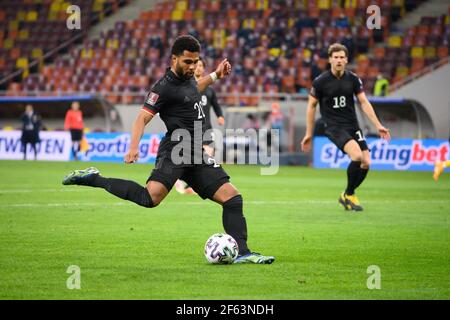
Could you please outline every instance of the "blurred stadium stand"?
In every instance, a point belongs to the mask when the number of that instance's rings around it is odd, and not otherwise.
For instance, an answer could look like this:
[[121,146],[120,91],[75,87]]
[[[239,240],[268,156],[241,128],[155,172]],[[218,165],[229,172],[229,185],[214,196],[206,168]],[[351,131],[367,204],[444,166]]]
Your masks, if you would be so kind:
[[[431,72],[442,65],[448,63],[450,35],[450,6],[441,1],[401,0],[248,0],[192,0],[154,1],[154,7],[147,7],[150,1],[114,0],[90,0],[72,1],[81,7],[83,27],[79,32],[65,29],[67,2],[55,0],[1,0],[0,6],[0,68],[2,76],[0,82],[7,96],[34,95],[62,95],[76,93],[102,94],[110,103],[117,105],[141,104],[148,89],[164,72],[170,58],[169,45],[178,35],[189,33],[197,37],[202,43],[202,54],[210,68],[225,56],[234,64],[232,77],[214,85],[222,104],[230,106],[259,106],[267,109],[274,99],[289,104],[281,109],[288,111],[297,103],[303,105],[313,78],[327,68],[327,46],[334,42],[341,42],[350,49],[350,67],[364,80],[366,92],[370,95],[379,72],[389,79],[394,90],[427,72]],[[381,7],[381,30],[370,30],[366,27],[367,7],[374,2]],[[131,5],[140,6],[139,16],[127,15],[120,21],[121,13]],[[95,23],[100,36],[92,38],[86,36]],[[112,12],[116,18],[113,24],[102,23]],[[7,78],[16,70],[24,70],[18,76]],[[40,59],[48,52],[54,53],[50,58]],[[425,5],[432,9],[423,11],[426,15],[420,16]]]
[[[42,72],[45,64],[53,63],[56,57],[68,52],[78,44],[81,44],[91,26],[99,22],[109,15],[118,10],[122,6],[126,4],[127,0],[83,0],[71,2],[66,2],[62,0],[1,0],[0,5],[0,88],[8,88],[8,94],[13,95],[15,91],[26,90],[46,90],[47,78],[39,79],[38,74]],[[79,5],[81,15],[81,29],[69,30],[65,24],[68,17],[67,8],[73,4]],[[78,90],[77,86],[69,86],[72,91]],[[63,76],[70,77],[67,71]]]
[[[182,0],[178,1],[158,1],[153,9],[142,11],[136,19],[116,22],[114,28],[104,30],[99,39],[85,41],[84,45],[70,48],[68,57],[57,57],[53,64],[45,64],[36,74],[23,73],[22,82],[11,82],[8,87],[9,95],[22,90],[29,91],[38,90],[66,92],[76,91],[87,92],[116,92],[121,94],[110,94],[107,99],[114,103],[140,103],[143,95],[150,85],[161,76],[169,58],[168,47],[177,35],[189,32],[201,40],[208,65],[212,65],[226,55],[234,64],[234,75],[218,86],[218,93],[306,93],[311,84],[312,79],[327,67],[326,49],[330,43],[338,41],[348,45],[353,69],[363,78],[367,92],[372,92],[376,76],[380,73],[395,83],[448,55],[448,48],[450,36],[449,14],[422,17],[420,24],[409,28],[403,34],[390,28],[394,23],[423,1],[394,0],[378,1],[382,12],[382,30],[369,30],[366,26],[366,8],[372,1],[353,0],[337,1],[296,1]],[[4,74],[16,68],[27,68],[33,49],[45,48],[50,49],[75,35],[64,30],[66,14],[62,9],[65,3],[57,1],[40,1],[36,0],[13,6],[11,1],[2,2],[3,12],[7,13],[3,20],[8,33],[0,35],[4,42],[2,51]],[[81,2],[83,15],[89,16],[87,26],[114,8],[118,9],[119,1],[86,0]],[[238,104],[253,105],[259,102],[250,96],[238,101],[230,94],[223,102],[234,105]],[[26,20],[37,15],[38,22]],[[41,2],[39,9],[35,2]]]

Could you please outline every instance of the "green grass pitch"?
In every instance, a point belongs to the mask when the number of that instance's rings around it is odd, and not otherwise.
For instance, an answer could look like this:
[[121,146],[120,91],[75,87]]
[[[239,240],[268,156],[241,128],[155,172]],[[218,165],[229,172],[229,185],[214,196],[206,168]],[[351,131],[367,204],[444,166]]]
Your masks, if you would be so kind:
[[[221,206],[193,195],[180,195],[174,189],[161,205],[154,209],[146,209],[114,197],[101,189],[61,185],[62,177],[71,170],[96,165],[104,175],[135,180],[143,185],[152,167],[148,165],[0,161],[0,299],[347,299],[450,299],[450,231],[449,226],[450,204],[450,175],[445,172],[438,183],[434,183],[430,172],[371,172],[358,193],[365,210],[361,213],[345,212],[336,202],[346,180],[344,170],[320,170],[298,167],[282,167],[276,176],[261,176],[257,166],[225,166],[233,183],[243,195],[249,234],[249,246],[254,251],[276,256],[276,262],[271,265],[208,265],[203,254],[204,243],[211,234],[223,231],[221,221]],[[71,274],[65,272],[71,264],[81,269],[81,289],[68,290],[66,283]],[[366,271],[371,264],[380,267],[381,289],[368,290],[367,281],[372,274]]]

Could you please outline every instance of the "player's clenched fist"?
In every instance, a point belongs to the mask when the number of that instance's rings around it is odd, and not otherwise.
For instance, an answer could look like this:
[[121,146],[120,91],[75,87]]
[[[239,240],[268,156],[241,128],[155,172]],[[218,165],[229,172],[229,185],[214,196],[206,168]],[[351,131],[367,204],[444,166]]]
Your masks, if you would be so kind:
[[138,149],[130,149],[126,155],[125,155],[124,159],[125,163],[133,163],[137,161],[139,157],[139,153]]
[[309,152],[311,150],[311,146],[312,138],[311,136],[306,136],[302,139],[301,144],[301,150],[304,152]]
[[227,59],[224,59],[219,65],[216,70],[215,72],[218,78],[220,79],[230,74],[231,72],[231,65],[228,61]]

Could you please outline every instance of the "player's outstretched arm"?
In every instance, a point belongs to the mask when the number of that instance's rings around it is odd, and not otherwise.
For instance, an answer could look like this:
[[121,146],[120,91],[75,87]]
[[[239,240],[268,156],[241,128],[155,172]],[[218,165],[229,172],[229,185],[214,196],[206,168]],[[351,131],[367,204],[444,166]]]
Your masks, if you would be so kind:
[[304,152],[309,152],[311,148],[312,138],[313,136],[314,124],[316,108],[318,101],[316,98],[311,95],[309,95],[306,118],[306,132],[304,137],[301,142],[301,150]]
[[361,105],[361,107],[364,112],[377,129],[378,133],[380,137],[388,141],[390,140],[390,133],[389,129],[385,128],[381,123],[376,115],[372,105],[371,104],[368,100],[364,92],[362,92],[357,95],[357,97]]
[[137,161],[139,157],[139,148],[138,148],[140,140],[144,132],[145,126],[153,119],[153,114],[144,110],[141,110],[138,115],[133,125],[131,135],[130,149],[127,153],[124,158],[125,163],[133,163]]
[[203,92],[206,88],[217,80],[229,75],[231,72],[231,65],[228,61],[227,59],[224,59],[218,66],[214,72],[206,76],[201,78],[197,83],[199,92]]
[[212,93],[211,104],[217,117],[217,121],[218,125],[223,126],[225,122],[221,106],[219,105],[215,91],[213,89]]

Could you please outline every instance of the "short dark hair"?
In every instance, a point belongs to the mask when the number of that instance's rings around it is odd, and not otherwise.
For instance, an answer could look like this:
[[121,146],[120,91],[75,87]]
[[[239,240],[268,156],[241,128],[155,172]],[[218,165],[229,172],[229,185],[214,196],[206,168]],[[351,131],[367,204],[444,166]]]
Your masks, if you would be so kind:
[[189,35],[185,35],[177,37],[172,46],[171,53],[172,54],[178,56],[182,55],[185,50],[191,52],[200,52],[200,45],[199,41],[195,38]]
[[333,43],[335,44],[331,44],[328,49],[328,56],[331,57],[334,52],[337,52],[344,51],[346,55],[347,58],[348,56],[348,49],[343,45],[339,43]]

